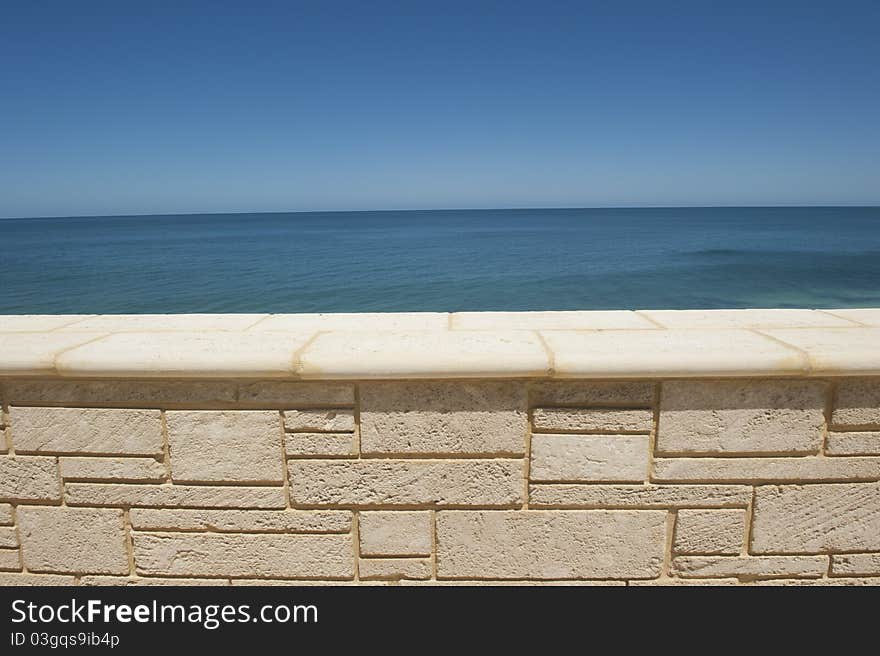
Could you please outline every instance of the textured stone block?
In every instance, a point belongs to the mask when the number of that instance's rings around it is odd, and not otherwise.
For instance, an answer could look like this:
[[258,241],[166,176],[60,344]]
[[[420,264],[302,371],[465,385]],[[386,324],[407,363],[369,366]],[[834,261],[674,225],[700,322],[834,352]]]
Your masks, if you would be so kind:
[[156,531],[171,530],[227,532],[264,532],[301,533],[348,533],[352,528],[352,513],[348,511],[252,510],[147,509],[133,508],[130,512],[131,525],[136,529]]
[[694,579],[670,578],[665,578],[661,579],[632,581],[627,583],[631,586],[642,587],[646,586],[653,587],[676,587],[735,586],[739,585],[739,580],[734,578]]
[[432,564],[431,559],[425,558],[366,558],[359,561],[359,575],[362,580],[399,580],[404,579],[417,580],[430,578],[432,573]]
[[288,462],[290,477],[290,494],[294,504],[306,506],[402,506],[413,505],[436,506],[483,506],[504,507],[521,504],[523,495],[523,464],[521,460],[494,459],[490,460],[383,460],[364,459],[347,461],[309,460],[292,460]]
[[6,572],[0,574],[0,587],[15,586],[73,586],[76,582],[74,576],[70,575],[37,574],[23,573],[17,573]]
[[756,553],[823,553],[831,551],[880,551],[880,483],[859,484],[828,484],[780,486],[761,486],[756,489],[754,516],[752,527],[752,551]]
[[24,407],[13,406],[10,410],[13,443],[17,453],[51,453],[84,454],[93,453],[161,456],[163,449],[160,410],[132,409]]
[[145,533],[135,532],[132,537],[137,573],[145,575],[212,577],[223,576],[254,577],[352,579],[354,572],[354,554],[351,535],[347,534],[325,535],[278,534],[164,533]]
[[[831,557],[832,566],[831,573],[835,576],[880,576],[880,553],[865,553],[861,554],[833,555]],[[880,585],[880,580],[878,580],[876,585]]]
[[165,413],[171,457],[172,478],[176,482],[278,482],[283,480],[280,415],[274,411],[170,411]]
[[673,559],[673,570],[680,576],[688,578],[708,577],[780,578],[785,577],[820,577],[828,570],[828,556],[681,556]]
[[357,456],[357,441],[354,433],[286,433],[284,437],[285,449],[287,457],[348,457]]
[[546,405],[613,406],[649,407],[653,405],[656,384],[649,382],[627,381],[609,382],[547,381],[535,382],[531,389],[531,401],[535,406]]
[[534,408],[533,413],[533,428],[539,431],[571,431],[617,433],[636,432],[649,433],[653,425],[653,411],[649,409],[595,408]]
[[373,382],[361,384],[360,393],[361,450],[365,453],[417,453],[520,454],[524,452],[527,425],[526,386],[517,382]]
[[295,407],[324,406],[352,406],[355,402],[354,385],[346,383],[325,383],[270,381],[258,381],[260,382],[243,383],[239,386],[238,403],[251,406],[281,409]]
[[24,563],[29,571],[63,573],[97,573],[120,574],[127,573],[129,569],[125,540],[122,510],[106,509],[55,507],[22,507],[18,508],[18,521]]
[[70,483],[65,486],[66,490],[65,497],[67,504],[74,506],[131,506],[197,508],[254,508],[263,509],[284,508],[286,504],[284,489],[279,487],[157,485],[143,484],[138,485],[94,483]]
[[802,457],[724,458],[654,458],[653,480],[660,482],[712,481],[734,483],[760,483],[765,482],[870,480],[880,478],[880,458],[862,457],[834,458]]
[[430,555],[432,551],[432,538],[433,530],[431,513],[424,511],[375,511],[361,513],[359,517],[360,552],[364,556],[407,556]]
[[101,457],[60,457],[59,462],[61,475],[64,479],[79,480],[111,480],[149,482],[159,482],[165,479],[166,474],[165,465],[152,458],[131,457],[127,458]]
[[284,426],[286,431],[317,432],[353,432],[355,428],[354,410],[350,408],[337,408],[335,409],[316,409],[288,410],[284,411]]
[[657,451],[671,453],[817,453],[822,444],[826,387],[824,383],[789,381],[730,382],[670,381],[663,384],[657,442]]
[[7,527],[0,527],[0,548],[18,548],[19,544],[15,528],[11,526]]
[[860,455],[880,455],[880,431],[875,432],[828,432],[825,451],[829,455],[841,456]]
[[642,481],[648,477],[649,439],[647,435],[602,435],[534,434],[531,441],[530,480],[537,481]]
[[438,578],[491,579],[562,579],[616,578],[625,579],[655,578],[660,575],[663,559],[666,513],[662,511],[443,511],[437,515]]
[[217,381],[131,381],[109,380],[50,380],[30,381],[23,378],[9,382],[8,391],[9,400],[11,405],[94,406],[136,408],[163,408],[169,406],[231,404],[236,402],[236,383]]
[[839,382],[836,393],[835,405],[832,414],[832,425],[857,427],[868,426],[880,428],[880,379],[876,378],[866,379],[844,379]]
[[0,548],[0,571],[20,571],[22,568],[19,549],[10,549]]
[[61,484],[56,459],[52,457],[30,456],[0,457],[0,500],[7,501],[61,501]]
[[0,525],[12,525],[14,522],[13,508],[10,504],[0,503]]
[[752,498],[752,489],[747,486],[721,485],[623,485],[568,484],[531,484],[529,505],[567,508],[636,508],[640,507],[657,508],[711,508],[746,507]]
[[880,579],[876,578],[837,578],[817,579],[785,579],[763,580],[753,582],[753,585],[765,587],[814,586],[821,587],[844,586],[848,587],[859,586],[880,586]]
[[114,586],[137,587],[195,586],[203,587],[230,586],[227,578],[164,578],[124,577],[100,575],[81,576],[80,585],[89,586]]
[[674,536],[673,548],[676,553],[689,554],[732,555],[739,554],[743,545],[745,529],[745,510],[705,510],[683,509],[678,512]]

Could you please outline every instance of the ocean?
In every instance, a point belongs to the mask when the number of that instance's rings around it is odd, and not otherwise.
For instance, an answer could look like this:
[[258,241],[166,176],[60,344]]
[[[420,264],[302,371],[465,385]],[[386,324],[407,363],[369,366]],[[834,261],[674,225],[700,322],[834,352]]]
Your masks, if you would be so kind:
[[880,207],[748,208],[541,209],[220,214],[50,218],[0,220],[0,313],[98,313],[442,311],[667,308],[855,307],[880,306]]

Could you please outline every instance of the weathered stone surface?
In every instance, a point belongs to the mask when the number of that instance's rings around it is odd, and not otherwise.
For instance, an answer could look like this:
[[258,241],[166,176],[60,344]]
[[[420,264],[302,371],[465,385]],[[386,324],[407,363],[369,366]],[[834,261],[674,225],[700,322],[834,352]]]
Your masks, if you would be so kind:
[[[880,553],[865,553],[861,554],[833,555],[831,557],[832,566],[831,573],[835,576],[880,576]],[[880,586],[880,580],[876,583]]]
[[534,383],[531,389],[531,401],[535,406],[546,405],[617,406],[626,405],[636,407],[649,407],[653,405],[655,388],[655,383],[631,381],[607,382],[548,381]]
[[756,586],[773,587],[806,586],[818,586],[822,587],[839,586],[844,586],[848,587],[857,586],[880,586],[880,578],[828,578],[826,579],[779,579],[755,581],[751,584]]
[[32,381],[24,379],[15,379],[8,384],[8,397],[11,405],[79,406],[84,405],[119,406],[127,408],[153,408],[173,406],[228,404],[234,403],[236,399],[236,383],[217,381],[132,381],[110,380],[50,380]]
[[831,484],[776,486],[761,486],[756,489],[754,517],[752,528],[752,551],[756,553],[823,553],[831,551],[880,551],[880,483],[859,484]]
[[439,587],[472,587],[476,586],[483,587],[616,587],[626,586],[628,582],[620,580],[538,580],[531,581],[517,580],[487,580],[483,579],[467,580],[425,580],[419,581],[402,579],[399,583],[400,586]]
[[30,456],[0,457],[0,500],[7,501],[59,501],[61,497],[61,486],[56,459],[52,457]]
[[880,431],[874,432],[828,432],[825,451],[829,455],[880,455]]
[[4,549],[0,549],[0,571],[19,571],[22,569],[19,549]]
[[18,548],[19,544],[15,528],[10,526],[8,527],[0,527],[0,548]]
[[648,435],[604,435],[534,434],[531,441],[530,481],[643,481],[648,477],[649,439]]
[[374,511],[361,513],[359,517],[360,552],[364,556],[407,556],[430,555],[432,551],[432,538],[433,530],[431,513],[426,511]]
[[663,559],[666,513],[662,511],[596,511],[442,511],[437,517],[438,578],[499,579],[655,578],[660,575]]
[[133,532],[133,546],[137,573],[145,575],[184,576],[230,576],[286,578],[327,578],[352,579],[354,572],[354,554],[351,535],[347,534],[310,535],[294,534],[146,533]]
[[657,444],[658,452],[677,453],[816,453],[822,446],[826,384],[817,382],[775,381],[741,382],[670,381],[663,383]]
[[526,387],[521,382],[370,382],[360,386],[361,449],[365,453],[415,453],[520,454],[524,453],[527,424]]
[[630,581],[627,585],[636,586],[671,587],[734,586],[739,585],[739,580],[734,578],[694,579],[668,578],[663,579],[645,580]]
[[308,506],[403,506],[414,505],[437,506],[484,506],[503,507],[521,504],[523,495],[523,464],[521,460],[423,460],[364,459],[350,461],[316,460],[288,461],[290,476],[290,494],[294,504]]
[[828,569],[828,556],[681,556],[673,559],[673,569],[679,576],[692,578],[699,577],[734,577],[757,578],[803,577],[821,577]]
[[678,512],[674,536],[673,548],[676,553],[689,554],[732,555],[739,554],[743,545],[745,526],[745,510],[703,510],[685,509]]
[[845,379],[840,381],[837,388],[835,404],[832,414],[832,426],[850,426],[854,427],[867,426],[880,428],[880,379],[874,378],[867,379]]
[[98,575],[81,576],[80,585],[89,586],[132,586],[136,587],[153,586],[198,586],[202,587],[207,586],[215,587],[220,586],[229,586],[229,580],[224,578],[163,578],[125,577]]
[[61,507],[33,507],[23,506],[18,509],[18,523],[22,546],[23,561],[29,571],[63,573],[97,573],[120,574],[127,573],[129,569],[125,540],[122,510],[111,509],[92,509]]
[[710,481],[737,483],[752,483],[798,481],[827,481],[870,480],[880,478],[880,458],[864,457],[830,458],[807,457],[715,458],[655,458],[652,480],[662,482]]
[[243,383],[239,386],[238,403],[253,406],[281,409],[295,407],[346,405],[353,405],[355,401],[354,388],[353,384],[339,383],[326,383],[267,381]]
[[0,503],[0,525],[12,525],[14,522],[13,509],[10,504]]
[[432,561],[427,558],[366,558],[359,561],[359,578],[367,580],[429,579],[432,573]]
[[286,504],[284,489],[280,487],[275,487],[156,485],[142,484],[138,485],[94,483],[68,483],[65,496],[67,504],[74,506],[130,506],[194,508],[284,508]]
[[165,465],[152,458],[130,457],[125,458],[105,457],[60,457],[59,462],[61,475],[64,479],[79,480],[117,480],[151,482],[159,482],[164,480],[166,474]]
[[13,445],[18,453],[52,453],[85,454],[91,453],[145,455],[161,455],[163,450],[160,410],[132,409],[25,407],[13,406],[10,410]]
[[174,530],[228,532],[266,532],[309,533],[346,533],[350,531],[352,523],[352,513],[347,511],[255,510],[211,510],[149,509],[133,508],[130,512],[130,518],[133,528],[141,530]]
[[531,484],[529,506],[539,507],[544,506],[567,508],[634,508],[638,507],[661,508],[711,508],[746,507],[751,499],[752,489],[747,486],[723,485],[629,485],[562,484]]
[[14,573],[6,572],[0,574],[0,587],[13,586],[71,586],[75,585],[75,576],[69,575],[36,574],[24,573]]
[[277,482],[283,480],[280,415],[274,411],[167,411],[166,420],[171,458],[172,477],[175,482]]
[[580,431],[613,433],[638,432],[649,433],[653,425],[653,411],[648,409],[596,408],[534,408],[533,413],[533,426],[535,430],[548,431]]
[[284,426],[286,431],[317,432],[353,432],[355,428],[354,408],[336,408],[334,409],[316,409],[288,410],[284,411]]
[[286,433],[284,437],[285,449],[287,457],[349,457],[357,455],[357,445],[355,433]]

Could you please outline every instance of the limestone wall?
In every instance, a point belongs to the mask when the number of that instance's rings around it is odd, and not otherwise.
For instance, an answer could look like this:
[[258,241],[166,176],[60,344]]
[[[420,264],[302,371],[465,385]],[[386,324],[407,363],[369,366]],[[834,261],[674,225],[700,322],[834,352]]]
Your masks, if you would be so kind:
[[404,584],[512,583],[693,584],[880,584],[880,378],[595,380],[271,381],[262,380],[144,381],[9,377],[0,383],[3,405],[0,465],[0,584],[228,584],[312,582]]

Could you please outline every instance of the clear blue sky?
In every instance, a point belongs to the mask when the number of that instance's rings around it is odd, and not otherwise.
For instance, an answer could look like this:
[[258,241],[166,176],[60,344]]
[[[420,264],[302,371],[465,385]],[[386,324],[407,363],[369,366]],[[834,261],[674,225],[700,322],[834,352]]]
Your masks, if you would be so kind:
[[331,2],[147,2],[5,2],[0,25],[0,216],[410,208],[715,204],[877,204],[880,200],[880,2],[810,1],[486,2]]

